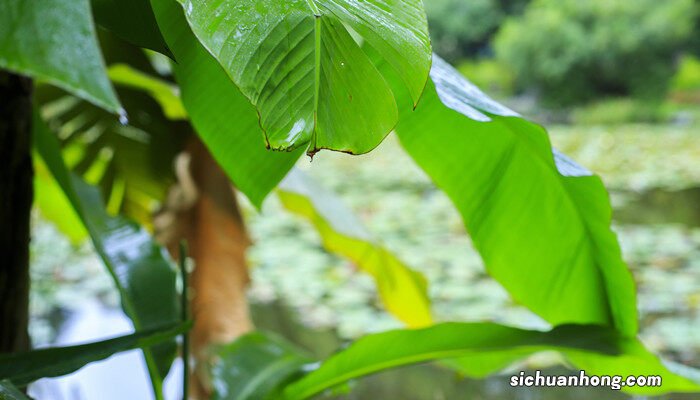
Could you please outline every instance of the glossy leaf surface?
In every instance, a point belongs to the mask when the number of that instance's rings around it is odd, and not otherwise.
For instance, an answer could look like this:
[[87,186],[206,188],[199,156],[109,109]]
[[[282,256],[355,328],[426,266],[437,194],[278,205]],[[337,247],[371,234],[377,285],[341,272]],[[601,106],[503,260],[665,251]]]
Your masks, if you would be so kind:
[[259,207],[266,196],[284,177],[301,155],[301,151],[282,153],[267,151],[262,144],[263,135],[258,123],[255,110],[240,92],[214,59],[201,45],[189,29],[182,10],[176,3],[166,0],[152,0],[157,19],[168,44],[179,62],[173,66],[180,87],[183,102],[197,133],[220,165],[226,172],[238,189],[246,195],[252,203]]
[[[577,325],[560,326],[548,332],[531,331],[487,323],[446,323],[418,330],[397,330],[366,336],[328,359],[316,370],[288,386],[284,391],[285,399],[305,399],[352,379],[390,368],[434,360],[461,358],[461,362],[470,362],[469,356],[514,354],[518,356],[545,350],[557,350],[566,355],[577,355],[572,358],[578,368],[585,368],[588,375],[623,375],[627,373],[637,375],[662,375],[663,387],[638,388],[647,393],[662,393],[700,390],[698,383],[672,373],[662,365],[658,359],[634,339],[623,337],[613,329],[595,326]],[[486,364],[484,374],[493,372],[493,365]],[[471,365],[471,371],[479,368]]]
[[38,379],[66,375],[76,371],[89,363],[105,359],[116,353],[138,348],[149,347],[172,339],[190,328],[190,324],[174,324],[168,326],[146,330],[132,334],[92,343],[65,347],[39,349],[23,353],[15,353],[0,356],[0,379],[6,379],[19,386],[24,386]]
[[622,259],[619,244],[610,228],[611,210],[608,196],[600,179],[552,149],[545,131],[487,97],[443,61],[435,57],[430,81],[418,110],[404,113],[396,130],[402,145],[415,161],[451,199],[461,214],[465,225],[490,274],[507,289],[513,298],[555,325],[570,323],[613,325],[625,334],[633,336],[637,330],[634,284],[631,275]]
[[[136,329],[140,330],[163,326],[178,321],[180,316],[175,281],[175,271],[162,249],[152,241],[151,237],[143,228],[121,217],[110,216],[106,212],[98,189],[87,184],[77,177],[70,174],[64,163],[57,140],[37,115],[33,120],[35,145],[44,162],[58,183],[88,231],[97,252],[112,276],[121,296],[122,307],[133,323]],[[148,367],[156,398],[162,398],[161,388],[163,379],[169,370],[175,354],[175,343],[173,341],[150,348],[144,349],[144,356]]]
[[427,281],[423,275],[407,266],[393,254],[374,240],[351,211],[342,204],[341,200],[317,185],[312,179],[299,170],[293,170],[279,186],[277,193],[284,206],[289,210],[311,222],[321,237],[324,247],[329,251],[349,259],[360,269],[374,278],[381,299],[388,311],[409,326],[416,327],[430,325],[432,321],[429,298],[427,292]]
[[114,113],[121,112],[121,107],[107,77],[104,64],[96,37],[88,0],[47,0],[41,1],[5,0],[0,3],[0,67],[47,81]]
[[311,361],[303,352],[276,336],[257,333],[251,333],[240,338],[231,344],[224,347],[217,352],[219,360],[212,369],[212,379],[215,390],[214,399],[239,400],[260,400],[274,398],[280,396],[279,389],[286,382],[295,377],[300,376],[303,367]]
[[285,150],[307,147],[310,155],[323,148],[357,154],[368,152],[378,145],[397,122],[397,109],[391,89],[349,32],[348,26],[361,36],[395,69],[410,92],[414,105],[418,101],[428,75],[431,57],[425,14],[420,0],[370,0],[361,2],[345,0],[294,0],[284,1],[262,0],[220,0],[216,1],[180,0],[194,33],[219,62],[244,95],[256,106],[269,148]]
[[137,46],[153,50],[168,56],[171,54],[158,28],[149,0],[91,0],[92,9],[95,20],[101,26],[111,31],[116,35]]

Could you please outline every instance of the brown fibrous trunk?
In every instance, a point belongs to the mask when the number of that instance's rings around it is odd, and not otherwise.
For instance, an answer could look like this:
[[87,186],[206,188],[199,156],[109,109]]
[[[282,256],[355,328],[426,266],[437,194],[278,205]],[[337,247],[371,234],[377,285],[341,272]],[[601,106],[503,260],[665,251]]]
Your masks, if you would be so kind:
[[196,399],[208,398],[212,390],[207,373],[215,359],[212,350],[217,345],[229,343],[252,329],[246,297],[246,291],[249,279],[245,257],[245,253],[250,243],[230,180],[199,139],[193,139],[185,153],[180,155],[176,162],[176,173],[179,179],[178,185],[171,190],[165,209],[154,222],[159,237],[176,259],[179,240],[187,241],[188,255],[194,262],[194,268],[190,276],[191,310],[194,325],[190,335],[195,366],[190,387],[190,397]]

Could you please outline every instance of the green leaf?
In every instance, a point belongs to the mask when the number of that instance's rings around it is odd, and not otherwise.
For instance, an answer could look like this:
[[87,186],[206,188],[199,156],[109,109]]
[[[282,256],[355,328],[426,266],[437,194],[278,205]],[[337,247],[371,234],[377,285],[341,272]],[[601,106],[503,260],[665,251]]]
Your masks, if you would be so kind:
[[29,400],[29,398],[18,390],[12,383],[6,380],[0,380],[0,400]]
[[91,0],[92,9],[95,20],[99,25],[125,40],[137,46],[153,50],[169,57],[173,57],[160,32],[152,9],[148,0]]
[[409,90],[414,104],[418,101],[427,78],[431,60],[430,46],[425,15],[421,0],[369,0],[361,2],[342,0],[222,0],[210,2],[180,0],[194,33],[219,62],[247,98],[256,106],[269,148],[289,150],[308,146],[307,153],[312,154],[323,148],[357,154],[366,153],[378,145],[397,122],[397,109],[391,89],[349,32],[348,27],[360,35],[396,70]]
[[373,277],[376,283],[379,294],[387,310],[409,326],[416,327],[431,325],[432,321],[430,302],[427,292],[427,281],[423,275],[409,268],[387,249],[376,243],[350,210],[345,207],[339,199],[315,184],[309,177],[299,170],[293,170],[279,186],[277,193],[284,206],[289,210],[309,220],[320,234],[324,246],[327,250],[352,260],[356,266]]
[[217,63],[198,42],[188,27],[182,10],[175,2],[167,0],[152,0],[153,7],[162,32],[178,61],[174,66],[176,78],[180,86],[183,102],[197,133],[208,148],[218,163],[226,172],[238,189],[246,195],[258,208],[266,196],[284,177],[300,156],[302,152],[282,153],[267,151],[261,143],[262,133],[258,124],[255,110],[226,75]]
[[0,3],[0,67],[47,81],[114,113],[122,112],[121,107],[107,77],[104,64],[96,38],[88,0],[45,0],[40,2],[20,0],[5,0]]
[[[623,337],[613,329],[589,325],[568,325],[558,327],[548,332],[530,331],[488,323],[446,323],[419,330],[397,330],[366,336],[328,359],[316,370],[288,386],[284,391],[286,400],[304,399],[352,379],[395,367],[435,360],[459,358],[466,363],[480,356],[483,360],[490,354],[503,355],[512,352],[517,356],[548,350],[557,350],[568,356],[576,354],[576,363],[590,375],[662,375],[663,387],[643,388],[646,393],[688,392],[700,390],[698,383],[672,373],[665,367],[635,339]],[[487,364],[488,373],[492,372],[493,365]]]
[[191,323],[182,323],[180,324],[172,324],[162,327],[145,330],[132,334],[92,343],[74,346],[40,349],[22,353],[13,353],[0,356],[0,379],[6,379],[19,386],[25,386],[34,381],[39,379],[66,375],[76,371],[89,363],[105,359],[116,353],[138,348],[150,347],[157,344],[172,340],[176,336],[190,329]]
[[[186,126],[170,121],[164,116],[158,103],[140,89],[136,90],[120,88],[119,93],[124,105],[132,116],[129,125],[123,125],[112,115],[59,89],[43,85],[36,87],[35,98],[40,107],[42,117],[58,135],[64,156],[69,169],[85,179],[88,183],[99,187],[110,214],[122,214],[147,227],[151,224],[154,207],[163,199],[174,178],[172,165],[174,157],[183,149],[185,139],[191,132]],[[50,213],[49,217],[62,228],[68,224],[61,224],[62,214]],[[55,206],[41,201],[42,210],[50,212]],[[144,74],[143,79],[151,79]]]
[[488,98],[441,59],[435,57],[429,85],[417,110],[403,114],[396,130],[403,147],[417,163],[451,199],[461,214],[465,225],[490,274],[507,289],[514,299],[555,325],[566,323],[595,324],[611,324],[627,335],[634,336],[637,330],[634,283],[631,275],[622,259],[619,245],[610,228],[611,212],[608,196],[600,179],[552,149],[545,130]]
[[117,64],[109,66],[108,73],[111,80],[116,84],[144,91],[153,97],[161,106],[166,117],[173,120],[182,120],[187,119],[187,114],[181,101],[179,95],[179,90],[176,86],[158,78],[137,70],[126,64]]
[[41,158],[37,157],[33,157],[34,169],[34,200],[44,218],[54,223],[60,231],[68,237],[73,244],[80,244],[86,239],[88,234],[79,216],[74,209],[60,186],[53,177]]
[[[143,228],[121,217],[113,217],[107,214],[98,189],[87,184],[77,177],[70,174],[63,161],[56,137],[50,132],[36,112],[33,124],[36,148],[90,234],[96,250],[111,274],[121,295],[122,306],[137,330],[142,330],[165,325],[179,320],[180,313],[178,307],[174,268],[166,258],[164,250],[152,241],[151,237]],[[175,343],[173,341],[143,350],[144,355],[154,389],[156,398],[162,399],[162,381],[169,369],[175,354]]]
[[217,352],[219,360],[212,368],[212,380],[215,391],[213,399],[242,400],[259,400],[276,398],[280,395],[278,389],[290,380],[301,375],[303,367],[311,361],[304,353],[282,339],[270,334],[252,333],[238,339],[231,344],[224,347]]

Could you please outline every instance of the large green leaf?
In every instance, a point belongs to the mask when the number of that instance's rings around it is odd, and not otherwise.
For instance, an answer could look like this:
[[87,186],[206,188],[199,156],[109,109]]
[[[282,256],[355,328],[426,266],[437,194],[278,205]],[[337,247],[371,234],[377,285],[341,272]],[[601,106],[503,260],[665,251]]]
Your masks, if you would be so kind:
[[555,325],[566,323],[612,324],[625,334],[633,336],[637,329],[634,282],[624,262],[615,236],[610,229],[611,211],[608,196],[600,179],[557,152],[553,153],[545,130],[488,98],[443,61],[435,56],[429,84],[417,111],[404,113],[396,130],[403,147],[455,204],[489,273],[508,290],[513,298]]
[[149,49],[171,56],[170,52],[160,32],[152,9],[148,0],[91,0],[93,14],[97,23],[123,39],[137,46]]
[[0,400],[29,400],[29,398],[21,392],[10,382],[6,380],[2,380],[0,383]]
[[309,220],[319,233],[327,250],[352,260],[356,266],[373,277],[376,283],[379,294],[387,310],[409,326],[416,327],[430,325],[432,321],[429,298],[427,292],[427,282],[424,276],[408,267],[392,253],[377,243],[356,218],[353,213],[344,206],[340,200],[320,187],[301,171],[293,170],[279,186],[277,193],[284,206],[291,211]]
[[268,146],[274,149],[290,150],[310,144],[307,153],[312,154],[323,148],[358,154],[368,152],[378,145],[397,122],[397,109],[391,89],[349,32],[348,27],[360,35],[396,70],[407,87],[415,104],[419,99],[429,71],[431,54],[426,20],[421,0],[369,0],[361,2],[345,0],[219,0],[215,1],[179,0],[186,11],[187,18],[195,34],[220,63],[242,92],[257,108]]
[[[572,358],[589,375],[660,375],[664,386],[632,389],[637,392],[653,394],[700,391],[700,385],[690,379],[673,374],[635,339],[623,337],[613,329],[598,326],[576,325],[560,326],[548,332],[531,331],[487,323],[446,323],[419,330],[397,330],[366,336],[328,359],[316,370],[288,386],[284,392],[284,398],[290,400],[305,399],[350,380],[390,368],[434,360],[462,358],[459,362],[468,363],[480,356],[487,360],[489,355],[502,356],[511,352],[519,356],[546,350],[556,350]],[[483,367],[492,372],[494,365],[488,363]],[[476,366],[470,365],[472,372]]]
[[231,344],[223,347],[217,353],[218,361],[212,368],[212,380],[215,391],[213,399],[230,400],[261,400],[280,396],[279,389],[291,379],[300,376],[303,367],[311,361],[304,353],[285,341],[273,335],[265,335],[256,332],[243,336]]
[[21,353],[13,353],[0,356],[0,379],[7,380],[18,386],[25,386],[38,379],[66,375],[76,371],[89,363],[105,359],[117,353],[137,348],[149,347],[170,340],[188,330],[191,324],[187,323],[180,323],[158,328],[145,330],[132,334],[92,343],[65,347],[47,348]]
[[153,7],[162,32],[178,61],[174,66],[175,74],[180,87],[185,107],[197,132],[216,160],[236,185],[256,206],[260,207],[264,198],[284,177],[300,156],[302,152],[282,153],[267,151],[261,143],[262,133],[258,124],[255,110],[231,81],[217,63],[200,44],[189,29],[182,10],[174,1],[164,0],[152,0]]
[[[87,184],[77,177],[70,174],[64,163],[57,139],[48,129],[37,113],[33,122],[36,148],[82,221],[91,237],[96,250],[110,272],[121,295],[122,306],[138,331],[172,323],[179,320],[179,313],[175,280],[175,271],[171,263],[166,259],[165,252],[153,242],[150,236],[143,228],[121,217],[112,217],[106,212],[98,189]],[[162,398],[161,388],[162,382],[170,367],[175,354],[175,342],[171,342],[145,349],[143,353],[148,367],[156,398]]]
[[96,38],[88,0],[48,0],[40,1],[12,0],[3,0],[0,4],[0,67],[45,80],[112,112],[121,112],[121,107],[107,77],[104,64]]

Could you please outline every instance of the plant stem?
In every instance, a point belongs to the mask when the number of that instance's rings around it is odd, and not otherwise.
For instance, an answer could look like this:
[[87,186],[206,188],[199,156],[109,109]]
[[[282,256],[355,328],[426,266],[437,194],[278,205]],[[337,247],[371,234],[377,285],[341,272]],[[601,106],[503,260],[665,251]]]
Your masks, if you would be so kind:
[[[181,307],[181,318],[183,322],[189,321],[189,289],[187,265],[187,247],[185,242],[181,240],[179,247],[179,263],[182,280]],[[189,391],[189,386],[190,368],[189,364],[190,360],[190,355],[189,330],[183,333],[182,353],[183,365],[183,399],[187,400]]]

